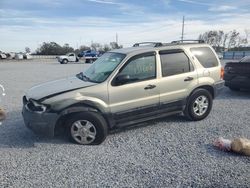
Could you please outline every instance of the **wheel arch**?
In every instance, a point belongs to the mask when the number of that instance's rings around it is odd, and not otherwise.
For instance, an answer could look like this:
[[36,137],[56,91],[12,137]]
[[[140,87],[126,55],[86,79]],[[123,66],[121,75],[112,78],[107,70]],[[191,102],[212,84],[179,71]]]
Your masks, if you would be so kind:
[[188,98],[193,94],[195,90],[200,89],[205,89],[205,90],[209,91],[210,95],[211,93],[213,100],[215,97],[215,91],[213,86],[209,85],[203,85],[201,86],[200,86],[192,90],[192,91],[188,97]]
[[105,120],[108,126],[108,128],[110,128],[112,124],[112,120],[108,117],[111,117],[101,109],[98,107],[92,104],[88,104],[87,102],[85,103],[77,103],[64,108],[64,109],[58,112],[59,116],[59,119],[58,117],[54,130],[55,134],[56,133],[65,128],[64,126],[64,122],[71,116],[79,113],[86,112],[92,112],[100,114]]

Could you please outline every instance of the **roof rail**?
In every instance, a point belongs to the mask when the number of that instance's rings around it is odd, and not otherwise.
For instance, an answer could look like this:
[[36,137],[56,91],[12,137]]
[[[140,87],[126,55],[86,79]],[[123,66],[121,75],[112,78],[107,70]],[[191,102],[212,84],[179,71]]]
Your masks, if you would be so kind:
[[148,46],[153,45],[153,47],[157,47],[162,46],[164,45],[160,42],[142,42],[140,43],[136,43],[132,46],[134,47],[138,47],[142,45],[142,46],[146,45],[147,46],[148,45],[150,45]]
[[173,41],[170,43],[174,44],[187,43],[205,43],[205,41],[203,40],[176,40],[178,41]]

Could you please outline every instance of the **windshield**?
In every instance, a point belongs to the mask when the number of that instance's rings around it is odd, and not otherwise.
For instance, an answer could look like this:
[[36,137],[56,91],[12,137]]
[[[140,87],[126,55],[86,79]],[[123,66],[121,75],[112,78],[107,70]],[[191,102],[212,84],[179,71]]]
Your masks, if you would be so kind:
[[250,63],[250,56],[247,56],[243,58],[239,61],[242,63]]
[[113,71],[121,62],[125,57],[127,55],[123,54],[109,52],[104,54],[95,61],[94,64],[85,71],[82,74],[81,72],[83,80],[85,79],[87,81],[100,83],[106,80]]

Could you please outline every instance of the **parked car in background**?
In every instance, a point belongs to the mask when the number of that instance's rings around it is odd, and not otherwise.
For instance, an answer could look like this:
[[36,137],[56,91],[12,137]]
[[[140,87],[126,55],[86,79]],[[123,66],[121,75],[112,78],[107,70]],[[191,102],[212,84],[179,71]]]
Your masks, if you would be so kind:
[[32,59],[32,57],[29,53],[25,53],[24,55],[23,53],[23,58],[26,59]]
[[7,58],[6,54],[0,51],[0,59],[6,59]]
[[243,58],[238,62],[230,62],[226,63],[225,68],[224,78],[225,82],[225,86],[229,87],[231,90],[235,90],[237,91],[241,89],[250,89],[250,56],[247,56]]
[[15,59],[19,60],[24,59],[23,54],[21,53],[16,53],[15,55]]
[[83,51],[78,54],[78,57],[99,57],[100,55],[101,54],[97,51],[93,50],[85,50],[87,51]]
[[79,60],[79,58],[74,54],[76,53],[66,53],[68,54],[57,57],[58,61],[62,64],[67,64],[69,62],[78,62]]
[[223,75],[223,68],[214,50],[208,44],[192,42],[185,44],[181,42],[165,44],[159,43],[147,46],[141,46],[138,44],[133,47],[114,50],[106,53],[96,60],[96,62],[86,70],[72,77],[46,83],[34,87],[28,90],[23,98],[23,116],[26,126],[39,134],[44,134],[48,136],[53,136],[55,131],[61,128],[65,129],[71,140],[79,144],[99,144],[103,142],[110,130],[170,115],[184,113],[189,120],[198,121],[207,117],[212,109],[213,100],[224,86]]
[[242,63],[250,63],[250,56],[246,56],[242,58],[239,62]]
[[15,53],[14,52],[11,52],[7,53],[7,58],[10,59],[14,59],[15,57]]

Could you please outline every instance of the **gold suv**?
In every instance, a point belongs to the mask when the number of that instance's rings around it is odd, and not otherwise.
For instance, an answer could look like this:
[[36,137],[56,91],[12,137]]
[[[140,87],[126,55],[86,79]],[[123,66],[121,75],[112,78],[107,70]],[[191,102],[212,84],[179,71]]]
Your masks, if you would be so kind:
[[64,127],[72,140],[79,144],[99,144],[105,140],[109,130],[169,115],[183,113],[188,119],[196,121],[201,120],[207,117],[212,109],[213,99],[224,85],[223,76],[223,69],[217,56],[212,47],[200,41],[191,41],[185,42],[176,41],[174,42],[165,44],[161,43],[137,43],[133,47],[114,50],[106,53],[96,60],[96,62],[85,71],[78,74],[70,78],[55,81],[36,86],[28,90],[23,98],[23,116],[25,123],[29,128],[38,133],[53,136],[55,131],[59,128]]

